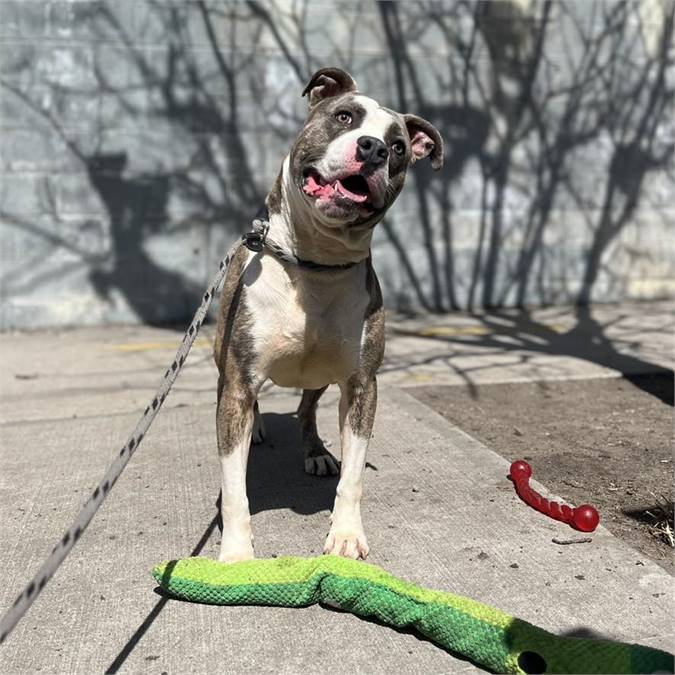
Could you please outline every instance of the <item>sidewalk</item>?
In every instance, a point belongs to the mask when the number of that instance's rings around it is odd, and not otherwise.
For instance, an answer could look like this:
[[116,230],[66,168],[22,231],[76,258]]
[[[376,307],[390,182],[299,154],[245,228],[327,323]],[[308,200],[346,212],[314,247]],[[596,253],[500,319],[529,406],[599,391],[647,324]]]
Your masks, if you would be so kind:
[[[508,463],[409,395],[404,388],[422,383],[455,384],[617,376],[617,370],[669,367],[673,322],[672,303],[600,308],[580,325],[566,310],[546,310],[524,320],[514,314],[390,319],[387,358],[380,381],[380,400],[366,477],[364,521],[372,551],[370,561],[416,583],[464,594],[560,634],[589,634],[673,649],[673,578],[600,527],[587,546],[558,546],[550,539],[570,536],[571,530],[528,509],[516,498],[507,477]],[[422,640],[347,615],[322,609],[222,608],[167,601],[154,594],[149,570],[155,562],[193,552],[215,557],[219,538],[214,519],[219,483],[214,424],[215,376],[207,326],[161,414],[86,534],[0,652],[1,672],[250,672],[426,672],[482,672]],[[9,605],[74,516],[153,394],[183,332],[130,326],[0,336],[0,519],[1,611]],[[269,440],[251,451],[249,490],[257,555],[317,555],[321,550],[337,481],[304,475],[293,413],[299,399],[290,391],[269,387],[261,399]],[[332,389],[322,398],[318,428],[337,453],[337,392]]]

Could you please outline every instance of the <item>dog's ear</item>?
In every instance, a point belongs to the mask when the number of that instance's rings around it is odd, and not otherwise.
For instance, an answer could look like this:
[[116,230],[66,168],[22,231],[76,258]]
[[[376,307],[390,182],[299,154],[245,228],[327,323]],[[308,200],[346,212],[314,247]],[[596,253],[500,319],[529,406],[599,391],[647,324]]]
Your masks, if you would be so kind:
[[443,141],[438,131],[431,123],[424,119],[415,115],[409,114],[403,116],[410,140],[412,151],[411,164],[430,155],[432,169],[438,170],[442,167],[444,154]]
[[302,97],[309,94],[309,104],[310,108],[314,107],[319,102],[327,98],[336,96],[344,93],[357,91],[357,84],[349,73],[338,68],[324,68],[317,71],[312,77],[310,81],[302,93]]

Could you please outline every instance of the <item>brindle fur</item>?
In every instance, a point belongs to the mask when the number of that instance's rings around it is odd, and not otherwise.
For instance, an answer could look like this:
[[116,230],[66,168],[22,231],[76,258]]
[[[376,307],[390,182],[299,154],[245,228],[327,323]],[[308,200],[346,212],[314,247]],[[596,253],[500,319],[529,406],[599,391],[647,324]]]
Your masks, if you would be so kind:
[[269,214],[276,213],[280,213],[282,200],[282,184],[281,180],[282,172],[280,171],[275,181],[271,190],[266,199],[266,204]]
[[214,356],[219,372],[216,418],[218,448],[219,454],[229,454],[248,428],[252,423],[253,407],[255,397],[250,376],[252,362],[255,358],[250,331],[251,319],[246,303],[242,277],[249,251],[242,245],[238,249],[230,263],[221,295],[214,350]]
[[[386,110],[367,97],[359,97],[351,76],[334,68],[317,72],[304,93],[310,93],[309,116],[266,200],[270,218],[269,238],[290,249],[300,258],[328,264],[356,263],[351,268],[337,272],[318,272],[294,267],[264,252],[253,255],[241,245],[232,260],[222,292],[214,352],[218,370],[217,436],[223,474],[223,536],[220,558],[231,562],[253,556],[249,509],[245,491],[245,470],[257,406],[257,394],[262,382],[269,378],[282,386],[304,388],[298,411],[306,471],[318,474],[337,473],[339,465],[322,444],[316,425],[316,409],[320,397],[330,383],[338,383],[341,393],[339,409],[343,459],[326,551],[354,557],[366,557],[368,547],[361,523],[360,504],[366,448],[372,431],[377,399],[376,375],[384,354],[384,311],[380,287],[370,257],[371,229],[380,221],[403,187],[407,169],[413,160],[431,154],[435,169],[442,160],[442,142],[436,130],[426,121]],[[373,184],[372,213],[350,217],[336,221],[326,220],[303,192],[304,170],[317,161],[342,162],[344,148],[350,148],[362,119],[367,134],[375,133],[392,148],[384,173],[367,174],[369,180],[382,181]],[[351,136],[335,123],[340,110],[348,110],[356,124]],[[409,124],[429,132],[433,140],[422,136],[416,147],[410,145]],[[399,139],[406,150],[399,155],[392,150]]]
[[[353,114],[357,125],[363,118],[366,110],[355,100],[353,92],[320,101],[311,109],[304,128],[290,151],[291,171],[296,185],[302,191],[302,166],[317,159],[317,149],[323,148],[342,131],[336,123],[334,115],[337,111],[345,109]],[[411,159],[410,143],[406,138],[407,134],[405,121],[403,116],[388,109],[382,108],[392,115],[393,120],[385,135],[385,141],[397,135],[405,142],[406,148],[405,153],[401,158],[392,157],[390,164],[390,171],[385,208],[376,210],[371,217],[359,221],[358,225],[367,228],[373,228],[380,221],[387,209],[399,195],[404,185],[407,169]]]
[[385,341],[385,325],[383,299],[379,283],[370,256],[367,261],[366,288],[370,298],[364,319],[364,336],[359,370],[348,379],[349,422],[354,433],[363,438],[369,438],[371,434],[377,402],[377,391],[376,374],[383,360]]
[[316,390],[308,389],[304,389],[301,401],[297,411],[298,420],[300,425],[303,449],[306,458],[319,456],[328,453],[318,433],[316,421],[316,412],[318,401],[328,387],[326,386]]

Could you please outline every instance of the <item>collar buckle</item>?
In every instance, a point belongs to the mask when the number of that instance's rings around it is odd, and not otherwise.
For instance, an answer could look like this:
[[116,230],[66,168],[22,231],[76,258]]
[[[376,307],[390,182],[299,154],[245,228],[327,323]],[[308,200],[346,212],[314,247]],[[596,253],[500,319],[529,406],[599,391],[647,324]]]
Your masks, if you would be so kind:
[[262,251],[263,247],[265,246],[267,234],[269,229],[269,223],[266,218],[257,218],[252,222],[253,230],[242,235],[242,240],[245,246],[250,250],[256,253]]
[[265,238],[263,233],[258,231],[252,231],[242,235],[242,240],[244,245],[250,250],[254,252],[258,252],[262,251],[265,242]]

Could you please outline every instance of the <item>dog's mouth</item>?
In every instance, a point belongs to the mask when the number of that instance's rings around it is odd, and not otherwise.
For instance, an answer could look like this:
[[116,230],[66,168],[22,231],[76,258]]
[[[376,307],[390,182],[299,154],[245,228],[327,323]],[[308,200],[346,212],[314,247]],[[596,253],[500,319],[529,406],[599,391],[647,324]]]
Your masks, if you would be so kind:
[[350,202],[355,205],[372,210],[372,195],[366,178],[359,174],[348,175],[329,181],[325,179],[314,169],[307,169],[303,175],[303,191],[308,195],[315,198],[335,201],[339,203]]

